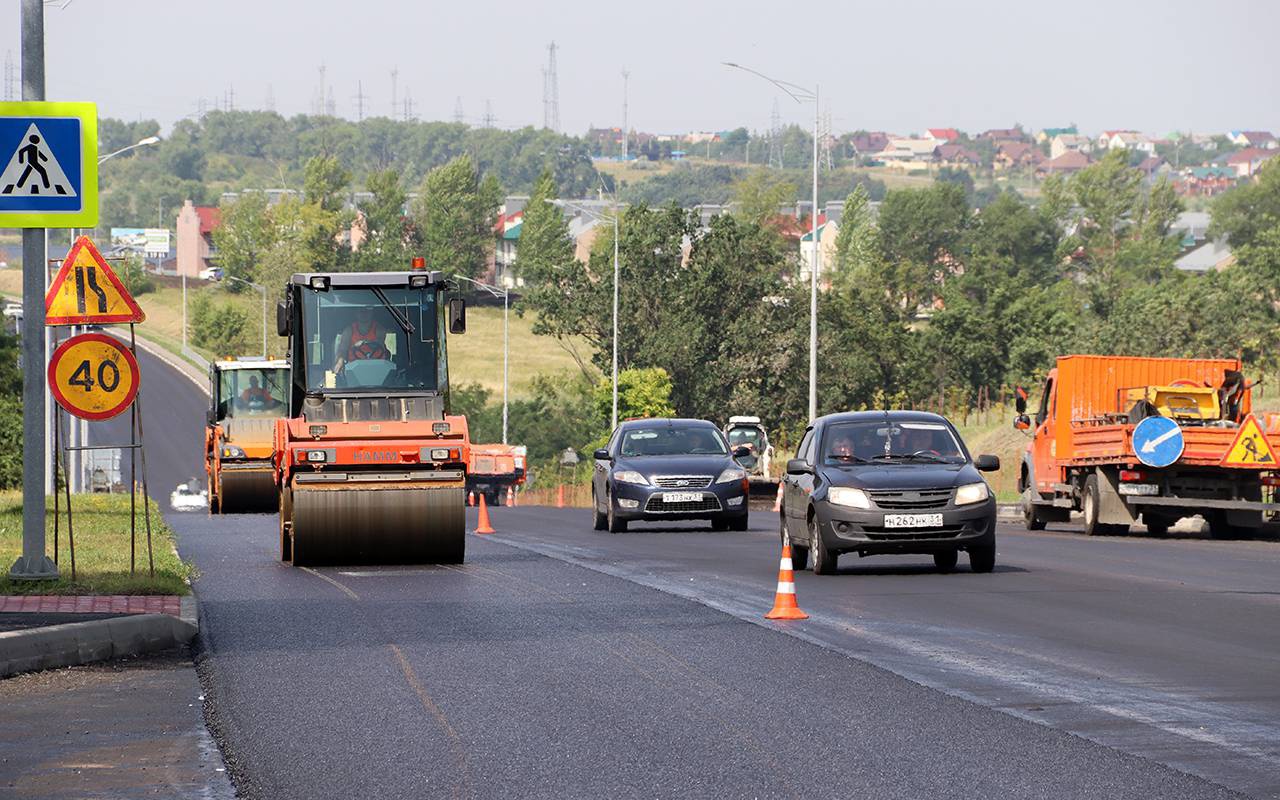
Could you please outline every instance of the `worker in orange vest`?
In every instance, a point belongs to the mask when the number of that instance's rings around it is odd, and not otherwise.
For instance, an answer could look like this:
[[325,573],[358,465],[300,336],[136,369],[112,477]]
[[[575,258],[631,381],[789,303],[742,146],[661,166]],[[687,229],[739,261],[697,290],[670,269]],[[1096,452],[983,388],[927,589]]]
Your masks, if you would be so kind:
[[355,360],[378,359],[389,360],[391,356],[385,345],[385,329],[373,319],[373,310],[368,307],[360,307],[356,313],[356,319],[348,329],[344,330],[340,338],[333,373],[339,373],[345,364]]

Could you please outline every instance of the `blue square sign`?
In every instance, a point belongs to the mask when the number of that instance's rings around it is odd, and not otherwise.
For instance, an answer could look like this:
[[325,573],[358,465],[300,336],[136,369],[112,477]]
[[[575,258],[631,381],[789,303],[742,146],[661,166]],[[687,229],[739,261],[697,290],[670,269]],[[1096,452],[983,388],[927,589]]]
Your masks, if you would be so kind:
[[98,215],[97,182],[96,107],[90,103],[0,103],[0,227],[90,227],[96,224]]

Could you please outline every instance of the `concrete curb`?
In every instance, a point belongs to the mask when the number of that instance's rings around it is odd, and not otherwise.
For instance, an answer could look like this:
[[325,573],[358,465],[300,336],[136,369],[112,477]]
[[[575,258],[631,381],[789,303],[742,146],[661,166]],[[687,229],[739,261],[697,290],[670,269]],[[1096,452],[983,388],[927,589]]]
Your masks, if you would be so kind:
[[20,673],[71,666],[168,650],[190,642],[198,633],[198,605],[193,595],[181,598],[182,612],[180,617],[157,613],[128,615],[106,619],[56,625],[17,631],[0,632],[0,679]]

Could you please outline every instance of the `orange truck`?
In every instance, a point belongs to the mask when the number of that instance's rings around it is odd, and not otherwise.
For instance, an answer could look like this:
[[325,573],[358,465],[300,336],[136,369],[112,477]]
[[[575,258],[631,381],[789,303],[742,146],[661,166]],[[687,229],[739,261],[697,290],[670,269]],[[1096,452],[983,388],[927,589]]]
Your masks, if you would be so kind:
[[1023,516],[1028,530],[1042,529],[1048,521],[1066,521],[1072,511],[1081,511],[1087,534],[1123,534],[1140,519],[1152,535],[1165,535],[1170,525],[1185,516],[1204,515],[1215,539],[1257,530],[1280,511],[1273,488],[1280,483],[1280,414],[1253,414],[1251,385],[1243,376],[1239,359],[1182,359],[1071,355],[1060,357],[1046,379],[1034,419],[1028,416],[1025,393],[1018,393],[1016,428],[1032,431],[1018,479]]
[[484,496],[488,505],[492,506],[504,504],[508,488],[515,490],[526,481],[526,450],[524,446],[498,444],[472,444],[470,450],[470,461],[467,477],[468,492]]

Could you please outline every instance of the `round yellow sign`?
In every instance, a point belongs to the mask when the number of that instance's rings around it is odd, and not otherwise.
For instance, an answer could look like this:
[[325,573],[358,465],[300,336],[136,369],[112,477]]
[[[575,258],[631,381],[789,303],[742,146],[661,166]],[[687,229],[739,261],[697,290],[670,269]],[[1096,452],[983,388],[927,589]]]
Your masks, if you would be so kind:
[[91,333],[73,337],[62,343],[53,353],[48,368],[48,379],[52,394],[58,403],[72,415],[91,420],[104,420],[114,417],[129,407],[136,397],[139,385],[138,365],[132,353],[119,341],[103,334]]

